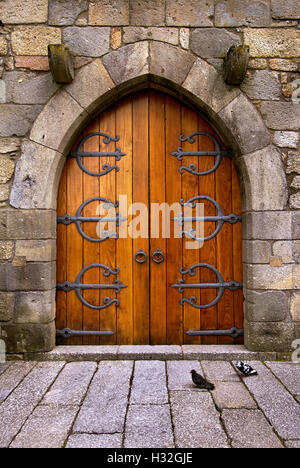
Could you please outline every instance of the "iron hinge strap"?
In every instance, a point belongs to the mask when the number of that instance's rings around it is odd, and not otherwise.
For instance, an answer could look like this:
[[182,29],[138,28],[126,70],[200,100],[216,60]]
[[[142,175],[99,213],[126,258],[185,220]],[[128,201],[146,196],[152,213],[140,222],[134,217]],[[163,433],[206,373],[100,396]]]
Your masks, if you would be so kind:
[[56,336],[59,337],[65,338],[67,339],[73,337],[96,336],[111,336],[115,334],[114,332],[110,331],[86,331],[72,330],[68,328],[67,328],[60,330],[56,330]]
[[190,336],[229,336],[233,338],[238,338],[236,337],[244,336],[244,329],[239,329],[235,327],[232,327],[234,328],[223,330],[189,330],[189,331],[185,333]]

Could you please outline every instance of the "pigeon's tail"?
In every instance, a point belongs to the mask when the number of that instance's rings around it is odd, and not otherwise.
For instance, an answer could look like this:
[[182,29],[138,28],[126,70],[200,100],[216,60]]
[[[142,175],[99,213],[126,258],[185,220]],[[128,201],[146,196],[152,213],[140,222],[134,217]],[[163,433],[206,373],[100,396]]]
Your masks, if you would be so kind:
[[215,389],[215,385],[207,381],[204,387],[205,388],[208,390],[212,390],[211,391]]

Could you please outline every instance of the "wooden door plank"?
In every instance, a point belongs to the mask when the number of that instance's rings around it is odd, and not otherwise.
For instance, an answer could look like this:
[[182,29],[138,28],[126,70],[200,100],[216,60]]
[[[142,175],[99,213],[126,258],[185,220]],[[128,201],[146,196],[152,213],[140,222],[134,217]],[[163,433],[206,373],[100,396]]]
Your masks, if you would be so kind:
[[[199,330],[200,326],[200,310],[187,303],[186,302],[184,305],[184,344],[200,344],[200,338],[196,336],[185,335],[188,330]],[[194,197],[199,195],[199,177],[184,170],[182,174],[182,197],[185,202]],[[182,106],[182,133],[185,138],[191,134],[197,132],[198,128],[198,117],[196,113],[190,109]],[[185,236],[183,240],[183,268],[187,269],[194,265],[199,263],[199,247],[190,250],[187,246],[192,244],[197,246],[197,242]],[[196,135],[194,144],[185,141],[182,145],[183,151],[188,152],[198,151],[198,138]],[[188,166],[194,164],[197,172],[199,165],[199,158],[196,156],[189,156],[183,158],[183,165]],[[192,296],[196,297],[198,306],[201,302],[201,295],[198,289],[184,291],[183,297],[188,299]],[[200,272],[197,268],[195,276],[185,275],[184,282],[193,283],[199,283],[200,279]],[[188,223],[183,229],[187,231],[192,228],[196,229],[196,223]],[[193,215],[196,215],[196,211],[193,209]]]
[[[222,276],[225,282],[233,280],[233,231],[231,223],[224,223],[220,232],[217,236],[217,247],[218,269]],[[224,215],[229,215],[232,211],[232,190],[231,159],[228,157],[224,157],[220,166],[216,173],[216,200],[221,206]],[[217,305],[218,313],[218,329],[227,329],[232,327],[234,322],[233,311],[233,294],[230,290],[226,289],[221,300]],[[234,340],[230,337],[218,337],[218,344],[232,344]]]
[[150,145],[149,164],[150,220],[150,230],[151,234],[150,245],[150,344],[157,345],[166,344],[166,260],[159,264],[154,262],[151,257],[158,248],[162,252],[166,258],[166,244],[167,212],[162,210],[158,217],[155,213],[155,207],[161,205],[165,206],[166,196],[166,169],[165,146],[165,100],[163,95],[154,91],[150,91],[149,95],[150,99],[149,104],[149,134]]
[[[100,338],[100,343],[108,345],[116,344],[116,335],[117,329],[116,325],[117,309],[115,303],[100,311],[100,326],[102,331],[114,331],[114,336],[104,336]],[[116,202],[116,171],[114,170],[100,177],[100,197],[107,199],[114,203]],[[100,248],[100,263],[105,265],[112,269],[116,269],[116,238],[111,238],[102,242]],[[107,134],[115,138],[116,134],[115,123],[115,105],[100,115],[100,132]],[[112,142],[107,145],[104,140],[101,136],[100,145],[100,152],[114,152],[116,148],[116,144]],[[122,291],[117,296],[113,290],[102,290],[100,293],[100,301],[102,305],[106,296],[113,299],[121,295]],[[100,166],[101,173],[103,169],[104,164],[115,165],[116,160],[112,157],[101,157]],[[113,275],[105,277],[101,271],[100,277],[103,284],[110,284],[117,278]],[[105,229],[113,230],[114,226],[110,224],[106,225],[102,223],[100,229],[101,233]]]
[[[233,225],[233,273],[234,275],[233,279],[238,282],[243,282],[243,274],[242,251],[242,223],[239,222]],[[236,169],[233,160],[232,163],[232,209],[234,214],[241,216],[242,214],[242,207],[240,186]],[[244,328],[244,321],[243,306],[244,298],[242,289],[239,289],[233,293],[234,299],[234,323],[236,327],[241,329]],[[243,338],[241,337],[235,340],[236,343],[243,343]]]
[[[117,265],[120,270],[119,278],[121,282],[128,287],[122,290],[119,296],[120,305],[117,309],[117,343],[125,345],[133,343],[133,259],[132,238],[128,232],[129,219],[123,223],[119,229],[120,237],[117,241]],[[132,96],[117,104],[116,117],[116,133],[121,138],[117,144],[126,155],[118,163],[120,169],[117,175],[116,197],[119,201],[121,195],[127,196],[127,205],[122,213],[120,206],[120,212],[121,216],[127,217],[129,208],[132,203]],[[127,237],[123,237],[122,232],[127,233]]]
[[[67,227],[67,277],[69,282],[75,282],[77,276],[84,267],[83,260],[83,240],[74,222]],[[77,163],[76,159],[74,158],[68,160],[67,183],[67,213],[71,215],[75,215],[76,211],[83,201],[83,174]],[[83,307],[74,290],[67,293],[67,317],[68,327],[73,330],[83,330]],[[82,344],[82,338],[79,337],[68,339],[68,344]]]
[[[83,308],[83,330],[99,331],[100,322],[100,314],[98,310],[92,309],[84,305]],[[84,266],[99,263],[100,243],[93,243],[85,239],[83,241],[83,248]],[[83,173],[83,183],[84,201],[98,196],[99,190],[99,178]],[[95,268],[88,271],[84,276],[83,283],[88,284],[99,284],[101,280],[99,269]],[[83,157],[83,163],[86,169],[94,173],[99,173],[99,158],[93,157]],[[87,290],[83,292],[83,296],[92,306],[99,306],[100,303],[99,290]],[[99,152],[99,140],[98,135],[88,139],[84,144],[83,151]],[[97,216],[97,212],[98,202],[92,202],[86,206],[83,212],[83,216],[92,217]],[[83,223],[82,227],[85,234],[93,238],[97,238],[96,227],[96,223]],[[95,119],[93,123],[88,126],[84,133],[86,135],[95,132],[99,132],[99,119]],[[83,344],[87,344],[94,345],[99,344],[99,337],[83,337]]]
[[[215,266],[217,265],[216,244],[216,239],[214,238],[204,242],[203,246],[200,250],[200,262]],[[217,306],[201,310],[201,330],[212,330],[217,329],[218,325],[217,318]],[[199,177],[199,192],[202,196],[206,196],[215,200],[215,171],[213,173]],[[204,172],[209,170],[215,165],[215,157],[209,156],[204,156],[199,159],[199,171]],[[206,136],[199,136],[199,151],[215,151],[215,146],[213,141]],[[200,272],[200,283],[212,283],[216,282],[216,276],[212,271],[207,268],[202,268]],[[201,301],[203,305],[211,303],[216,297],[217,291],[213,289],[203,289],[201,292]],[[199,131],[213,135],[213,131],[211,127],[205,119],[199,116]],[[204,216],[216,216],[216,210],[212,203],[204,200]],[[213,222],[205,222],[204,229],[204,235],[207,237],[214,233],[217,224]],[[201,344],[216,344],[218,339],[214,337],[202,337]]]
[[[182,296],[172,285],[177,283],[181,279],[180,270],[182,266],[182,239],[174,237],[175,223],[171,224],[171,237],[167,241],[167,340],[167,344],[183,344],[183,308],[180,302]],[[178,203],[182,197],[181,190],[181,175],[179,171],[181,164],[171,153],[176,151],[180,144],[179,137],[182,133],[181,128],[181,107],[178,101],[166,95],[165,100],[166,140],[166,201],[171,207],[174,203]]]
[[[133,203],[144,203],[148,208],[149,200],[149,163],[148,159],[149,145],[148,117],[149,113],[148,92],[142,92],[133,96]],[[133,239],[133,257],[141,248],[146,253],[148,259],[145,263],[140,264],[135,261],[133,263],[133,301],[134,323],[134,344],[149,344],[149,338],[149,273],[149,226],[147,227],[148,238],[143,238],[139,237]]]

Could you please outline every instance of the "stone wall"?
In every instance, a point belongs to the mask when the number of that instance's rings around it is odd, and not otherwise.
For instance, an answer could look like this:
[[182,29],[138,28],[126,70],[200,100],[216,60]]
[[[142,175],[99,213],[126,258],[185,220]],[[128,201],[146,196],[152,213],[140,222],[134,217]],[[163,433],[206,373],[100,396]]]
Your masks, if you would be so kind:
[[[227,87],[228,99],[217,111],[225,124],[235,133],[242,153],[249,155],[240,162],[246,166],[249,180],[241,182],[248,187],[249,200],[244,199],[244,218],[245,316],[246,344],[250,349],[286,351],[290,349],[292,341],[300,336],[300,104],[294,101],[300,98],[300,12],[300,0],[29,0],[0,0],[0,7],[0,104],[0,327],[10,352],[43,351],[54,347],[56,233],[54,188],[58,181],[49,182],[48,173],[33,170],[37,159],[52,160],[55,156],[51,143],[43,152],[34,150],[38,145],[27,140],[43,144],[31,131],[34,122],[45,106],[56,94],[59,102],[63,101],[62,87],[53,82],[48,66],[47,49],[49,43],[62,43],[69,46],[75,57],[76,77],[94,62],[94,72],[104,74],[108,88],[149,71],[156,76],[164,76],[166,64],[172,68],[171,80],[196,93],[221,93],[223,84],[221,76],[224,56],[232,44],[249,44],[251,57],[247,76],[240,89]],[[76,101],[65,98],[67,115],[86,111],[84,91],[76,89],[76,79],[68,92]],[[259,116],[254,109],[243,115],[250,101],[257,110],[268,130],[259,134],[264,143],[258,149],[256,141],[250,142]],[[48,180],[49,192],[43,200],[27,199],[36,185],[46,185]],[[14,182],[17,186],[21,179],[24,201],[9,195]],[[19,168],[14,179],[15,167],[22,153],[27,162],[28,176]],[[92,84],[99,95],[103,92],[99,83],[95,80]],[[80,91],[83,95],[80,110],[76,98]],[[238,138],[241,127],[249,139]],[[211,81],[210,76],[217,72],[220,79]],[[233,122],[233,112],[241,118]],[[274,178],[272,173],[283,174]]]

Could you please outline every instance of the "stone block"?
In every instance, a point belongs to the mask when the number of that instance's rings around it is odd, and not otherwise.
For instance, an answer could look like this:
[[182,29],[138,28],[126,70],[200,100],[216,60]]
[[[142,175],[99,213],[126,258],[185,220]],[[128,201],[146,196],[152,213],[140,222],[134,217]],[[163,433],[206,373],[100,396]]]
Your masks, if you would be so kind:
[[103,448],[122,448],[122,441],[123,437],[122,432],[118,434],[74,434],[70,436],[67,443],[66,448],[84,448],[82,449],[92,448],[96,449]]
[[300,127],[300,103],[282,102],[261,102],[261,113],[266,124],[270,129],[277,130],[294,130],[298,131]]
[[5,375],[0,376],[0,403],[2,403],[14,390],[23,380],[30,371],[32,370],[36,363],[32,362],[13,362],[5,374]]
[[182,358],[182,354],[181,347],[176,345],[167,346],[163,345],[153,345],[155,346],[147,345],[137,345],[133,346],[129,345],[124,345],[119,347],[118,354],[118,359],[123,360],[165,360],[176,360]]
[[293,239],[300,239],[300,211],[299,211],[292,213],[292,227]]
[[93,345],[85,346],[60,345],[54,348],[51,352],[31,355],[29,353],[28,358],[30,359],[34,359],[37,361],[61,361],[72,362],[89,361],[93,361],[97,362],[106,360],[111,361],[117,359],[118,346]]
[[0,260],[9,260],[12,258],[14,250],[14,243],[9,241],[0,241]]
[[285,265],[281,267],[277,267],[275,268],[268,265],[244,265],[244,283],[247,288],[257,290],[286,290],[293,289],[295,285],[293,274],[293,265]]
[[296,293],[292,295],[291,300],[291,314],[292,320],[296,322],[300,322],[300,294],[298,293]]
[[295,176],[293,179],[292,184],[291,182],[290,187],[296,189],[300,189],[300,176]]
[[0,36],[0,56],[3,56],[7,54],[8,49],[7,44],[7,42],[5,38],[6,37]]
[[294,395],[300,395],[300,365],[296,366],[294,362],[268,362],[264,364],[268,365],[267,366],[290,392]]
[[44,146],[30,141],[25,141],[22,148],[22,155],[17,164],[15,174],[14,182],[9,203],[15,208],[34,209],[47,209],[56,208],[56,195],[60,176],[65,160],[60,153]]
[[59,28],[55,28],[46,26],[18,26],[13,30],[11,38],[12,47],[14,55],[29,56],[48,56],[48,44],[61,44],[61,31]]
[[148,60],[149,54],[147,42],[141,42],[139,43],[127,45],[116,51],[114,51],[104,56],[103,63],[116,85],[123,82],[144,74],[148,73],[149,69]]
[[202,391],[193,384],[191,377],[190,370],[194,369],[201,374],[202,370],[199,361],[183,360],[177,361],[168,361],[167,364],[168,386],[168,390],[177,390],[198,391]]
[[179,34],[179,36],[180,44],[182,48],[187,50],[189,49],[190,37],[190,29],[188,28],[181,28]]
[[89,8],[89,24],[91,25],[110,26],[129,25],[129,0],[98,0],[90,3]]
[[166,24],[169,26],[189,26],[194,27],[213,26],[214,8],[214,0],[208,0],[204,2],[200,2],[196,0],[166,0]]
[[129,408],[126,420],[126,433],[124,446],[126,449],[139,447],[140,448],[164,448],[168,449],[176,447],[175,446],[169,405],[131,405]]
[[[66,152],[69,148],[75,133],[79,127],[83,126],[88,117],[88,115],[83,109],[66,91],[62,90],[54,95],[45,107],[33,125],[30,135],[30,139],[35,142],[52,149],[56,150],[61,153]],[[41,169],[44,167],[41,161]]]
[[18,292],[15,296],[14,319],[15,323],[20,324],[46,324],[55,320],[55,297],[56,289],[51,291],[41,292]]
[[256,240],[251,241],[243,240],[243,259],[245,263],[250,263],[268,264],[270,260],[271,254],[271,245],[269,242]]
[[296,210],[300,209],[300,192],[295,194],[294,194],[290,196],[289,203],[291,209]]
[[1,292],[0,297],[0,322],[9,322],[13,317],[14,309],[15,295],[12,293]]
[[5,0],[0,3],[0,17],[4,24],[19,24],[42,23],[47,22],[48,12],[48,0],[37,0],[33,2],[30,0]]
[[[3,154],[15,152],[19,150],[21,144],[20,139],[16,138],[0,138],[0,154]],[[2,175],[2,170],[1,173]]]
[[[114,87],[114,84],[107,71],[103,65],[100,59],[98,59],[79,70],[75,79],[72,84],[68,85],[65,89],[87,112],[92,113],[98,108],[100,99],[103,99],[103,95]],[[85,86],[82,86],[83,82]]]
[[200,29],[195,29],[191,34],[191,50],[202,58],[209,58],[213,57],[224,58],[230,47],[234,45],[241,45],[241,39],[239,35],[228,31],[227,30],[210,28],[210,29],[202,28]]
[[252,322],[246,322],[245,345],[250,350],[272,351],[281,352],[290,351],[290,347],[294,337],[294,327],[292,323]]
[[204,371],[205,376],[209,381],[216,382],[240,382],[240,378],[236,371],[230,363],[226,361],[201,361],[201,364]]
[[268,63],[266,59],[258,58],[252,58],[250,59],[249,60],[248,67],[249,69],[264,70],[268,68]]
[[290,151],[289,150],[288,155],[286,169],[287,174],[295,173],[300,174],[300,152]]
[[3,79],[6,85],[6,103],[27,104],[45,104],[56,91],[60,87],[53,81],[51,73],[39,75],[39,74],[17,71],[10,72],[3,73]]
[[268,0],[261,0],[257,1],[247,0],[217,0],[215,8],[215,25],[218,27],[233,27],[240,26],[261,27],[268,26],[270,22],[270,9]]
[[300,5],[298,0],[287,0],[283,2],[281,1],[283,0],[271,0],[271,5],[272,17],[275,19],[299,19],[300,15]]
[[163,26],[165,21],[165,5],[164,1],[158,0],[130,0],[130,24],[137,26]]
[[248,72],[246,77],[241,86],[241,90],[246,93],[249,98],[253,100],[273,100],[278,101],[281,96],[281,84],[279,74],[275,72],[264,70],[256,70],[258,71]]
[[49,5],[49,18],[48,25],[66,26],[73,25],[79,15],[83,12],[87,10],[88,6],[87,0],[50,0]]
[[285,320],[288,314],[289,309],[288,298],[286,294],[282,291],[258,292],[244,289],[246,318],[249,322],[280,322]]
[[274,134],[273,140],[274,144],[281,148],[289,148],[296,149],[298,145],[299,141],[299,133],[297,132],[281,131],[275,131]]
[[16,242],[15,256],[20,257],[25,257],[27,262],[41,262],[54,261],[56,258],[56,240],[21,240]]
[[194,62],[194,57],[189,53],[173,46],[155,42],[150,43],[150,72],[161,77],[161,76],[171,80],[179,84],[182,84],[189,72]]
[[75,26],[73,27],[68,27],[63,30],[63,43],[70,48],[72,54],[80,56],[95,57],[99,57],[103,55],[109,51],[110,45],[110,27],[79,27]]
[[125,27],[124,30],[123,40],[125,44],[137,42],[143,40],[152,40],[164,42],[176,45],[178,44],[178,30],[173,28],[153,27],[141,27],[131,26],[129,27]]
[[55,276],[56,270],[54,262],[48,263],[29,263],[24,266],[14,266],[10,263],[4,264],[0,264],[0,291],[30,291],[34,290],[41,291],[47,291],[56,287]]
[[[244,203],[244,211],[261,211],[282,210],[286,208],[288,195],[286,178],[279,150],[271,146],[251,154],[242,157],[241,163],[244,167],[243,172],[247,174],[245,185],[246,195]],[[274,190],[274,183],[276,183],[276,190]]]
[[283,263],[287,264],[289,263],[293,263],[293,245],[291,241],[278,241],[273,244],[272,250],[274,256],[279,257],[281,258]]
[[115,50],[121,47],[122,43],[122,28],[119,28],[115,27],[111,29],[111,31],[110,44],[112,49]]
[[249,102],[245,96],[240,95],[223,109],[219,114],[224,123],[234,136],[243,155],[244,154],[252,153],[267,146],[270,142],[270,136],[259,113],[255,107]]
[[0,239],[56,239],[56,225],[57,224],[55,211],[50,210],[46,210],[26,211],[12,210],[14,211],[0,212]]
[[10,446],[12,448],[42,448],[47,449],[51,448],[58,449],[63,447],[78,412],[78,407],[74,406],[68,406],[62,407],[55,405],[50,405],[48,406],[38,406],[29,417],[19,433]]
[[258,359],[259,360],[276,360],[276,353],[270,353],[252,352],[248,350],[245,346],[241,345],[183,345],[182,348],[183,356],[183,360],[189,360],[212,361],[235,361],[239,360],[246,361]]
[[225,426],[227,432],[231,440],[232,447],[237,448],[263,448],[267,449],[272,448],[284,448],[280,440],[275,434],[269,423],[260,410],[238,409],[234,410],[226,409],[222,413],[222,420]]
[[293,29],[284,29],[280,28],[268,29],[249,29],[244,30],[244,39],[246,44],[250,46],[250,51],[251,57],[278,57],[282,58],[297,57],[300,52],[300,38],[297,30]]
[[49,71],[49,64],[48,55],[47,57],[43,56],[16,56],[15,59],[15,67],[18,68],[27,68],[33,71]]
[[147,404],[151,405],[164,404],[168,404],[168,395],[166,379],[166,372],[165,363],[161,361],[137,361],[135,364],[134,376],[131,389],[130,402],[131,405],[141,405]]
[[269,65],[271,70],[276,70],[286,72],[299,72],[300,70],[300,59],[283,59],[275,58],[269,60]]
[[24,136],[30,129],[32,125],[36,118],[39,114],[43,107],[39,105],[26,105],[4,104],[0,104],[0,112],[1,116],[0,125],[0,137],[20,136]]
[[14,161],[3,156],[0,156],[0,183],[3,184],[9,181],[12,177],[14,173],[15,168],[15,164]]
[[53,322],[47,324],[1,324],[2,331],[4,331],[6,335],[5,339],[7,352],[10,353],[25,353],[46,352],[51,350],[55,345],[55,323]]
[[0,185],[0,202],[3,202],[8,200],[9,199],[10,187],[9,185]]

